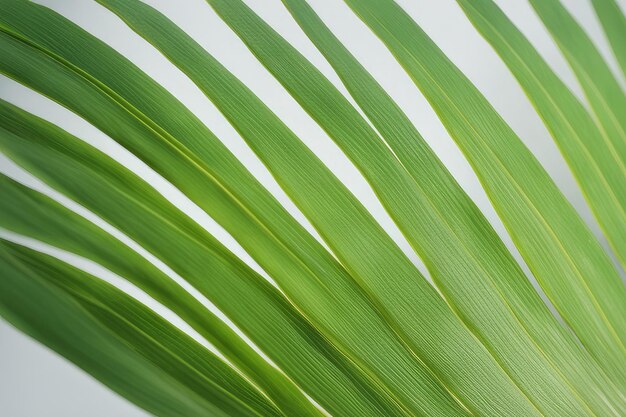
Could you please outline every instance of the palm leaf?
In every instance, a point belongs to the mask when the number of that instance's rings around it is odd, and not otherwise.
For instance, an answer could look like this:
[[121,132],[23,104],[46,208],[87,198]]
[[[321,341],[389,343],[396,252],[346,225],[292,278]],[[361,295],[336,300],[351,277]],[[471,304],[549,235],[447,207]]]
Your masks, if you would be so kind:
[[[337,279],[326,281],[334,286],[331,290],[312,273],[310,269],[291,253],[287,252],[282,263],[277,262],[276,255],[260,257],[261,265],[267,269],[280,284],[290,285],[291,297],[298,297],[300,308],[310,306],[308,310],[325,320],[337,336],[344,339],[349,338],[360,337],[360,343],[350,342],[352,349],[359,348],[361,355],[366,354],[379,370],[384,371],[389,365],[380,362],[380,357],[384,358],[409,378],[415,378],[410,370],[419,370],[419,365],[396,340],[394,335],[384,322],[372,311],[368,301],[356,291],[353,284],[345,279],[346,273],[339,270],[337,266],[331,265],[336,271]],[[241,208],[224,210],[224,207],[214,207],[220,201],[215,199],[210,200],[203,196],[203,201],[214,206],[210,214],[218,215],[220,219],[238,212],[244,216],[236,220],[231,218],[228,223],[222,223],[236,238],[241,236],[241,243],[247,248],[246,239],[253,256],[272,248],[277,248],[278,253],[285,252],[286,248],[270,234],[254,232],[255,225],[258,221],[256,217],[246,220],[246,213]],[[102,120],[102,126],[110,131],[118,128],[110,123],[111,118],[100,112],[90,111],[94,120]],[[79,77],[70,77],[64,82],[59,84],[54,93],[58,98],[69,90],[65,87],[70,83],[75,84],[81,80]],[[168,170],[179,176],[181,172],[189,171],[185,164],[173,160],[166,165]],[[450,409],[458,407],[435,382],[429,381],[439,392],[435,392]],[[194,171],[194,176],[179,180],[181,184],[204,184],[208,179],[204,176],[199,176]],[[351,315],[345,312],[340,313],[322,314],[323,301],[330,310],[345,309],[349,306],[351,312],[360,311],[359,315]],[[386,349],[377,351],[379,345],[367,345],[372,338],[380,341]],[[79,93],[84,97],[95,95],[84,88]],[[307,288],[302,277],[311,277],[311,283]],[[349,298],[340,299],[337,294],[346,294]],[[39,88],[50,88],[52,84],[48,83]],[[44,70],[55,72],[50,65]],[[119,111],[117,107],[109,106],[112,111]],[[38,64],[30,67],[43,68]],[[339,324],[341,332],[335,329]],[[423,398],[432,398],[431,394]],[[115,137],[122,137],[119,132]],[[252,224],[252,229],[245,227]],[[358,325],[359,320],[365,324]],[[229,229],[232,225],[237,229]],[[143,134],[136,129],[137,134]],[[361,335],[355,333],[358,329]]]
[[564,7],[556,0],[531,1],[531,4],[544,23],[570,65],[582,87],[600,128],[604,131],[613,146],[615,153],[621,157],[622,163],[626,164],[626,96],[606,63],[588,36]]
[[[586,152],[592,156],[585,161],[567,149],[574,141],[557,140],[564,152],[584,191],[588,194],[590,203],[611,244],[622,264],[626,264],[624,220],[624,176],[626,172],[626,123],[623,119],[626,115],[626,96],[598,51],[584,32],[561,5],[550,1],[532,4],[554,38],[576,75],[590,104],[600,131],[600,135],[590,129],[588,118],[580,110],[572,114],[574,126],[582,139],[587,142]],[[587,165],[603,172],[596,174],[581,172],[580,167]],[[567,100],[562,106],[572,106],[573,100]],[[623,15],[618,9],[615,18]],[[593,180],[599,177],[604,184]],[[558,85],[554,80],[549,84]],[[561,101],[563,96],[557,96]]]
[[[250,124],[246,125],[247,118],[245,110],[253,109],[259,106],[253,100],[240,99],[241,107],[233,111],[224,103],[229,91],[233,94],[241,95],[235,86],[226,91],[233,82],[223,78],[207,79],[211,75],[225,72],[212,60],[203,58],[204,53],[179,31],[173,33],[171,37],[159,36],[169,33],[163,28],[172,28],[166,22],[150,15],[149,10],[131,9],[128,2],[119,3],[107,2],[108,5],[121,14],[138,30],[174,61],[182,67],[199,86],[232,121],[252,147],[267,164],[269,168],[306,215],[346,265],[355,265],[351,267],[362,277],[374,277],[373,273],[363,270],[366,259],[357,253],[345,253],[343,247],[352,248],[356,245],[343,243],[348,236],[355,241],[371,241],[370,246],[375,245],[371,238],[355,236],[356,230],[367,230],[367,223],[355,223],[364,215],[349,211],[356,203],[347,203],[342,206],[337,205],[342,201],[341,194],[336,193],[329,199],[332,178],[325,179],[321,188],[319,178],[326,178],[325,169],[318,163],[319,168],[309,168],[311,158],[301,145],[299,150],[293,145],[294,140],[283,140],[282,146],[271,154],[267,152],[267,139],[271,133],[259,129],[252,130],[251,124],[256,121],[274,119],[275,127],[273,133],[284,131],[283,136],[288,137],[289,132],[281,129],[276,117],[266,113],[256,113],[250,119]],[[328,207],[331,202],[339,208],[323,217],[322,202]],[[189,62],[201,62],[202,72],[193,72],[193,67]],[[287,162],[286,158],[295,162],[293,171],[286,171]],[[376,270],[389,270],[393,268],[393,264],[388,263]],[[391,244],[380,248],[389,256]],[[297,182],[292,182],[298,172],[302,178]],[[369,225],[372,235],[379,233]],[[336,225],[337,219],[341,219],[343,225]],[[349,236],[343,227],[352,231]],[[263,142],[254,138],[267,138]],[[307,179],[317,179],[314,181],[303,182]],[[189,48],[182,44],[184,39]],[[224,92],[219,91],[220,87],[224,88]],[[372,291],[374,297],[379,294]],[[152,17],[149,21],[146,16]],[[291,152],[285,156],[286,151]]]
[[614,0],[592,0],[593,6],[601,22],[617,60],[624,75],[626,76],[626,49],[622,41],[626,35],[626,18],[623,11]]
[[[220,319],[210,312],[198,301],[159,270],[136,253],[89,222],[79,217],[52,200],[51,200],[5,177],[0,180],[1,191],[6,197],[0,207],[2,215],[0,226],[10,231],[40,240],[50,245],[93,260],[136,285],[182,318],[240,367],[245,370],[263,385],[268,382],[289,391],[282,384],[287,383],[275,375],[276,370],[272,368]],[[99,303],[107,299],[103,296]]]
[[[0,228],[103,266],[179,317],[213,347],[209,349],[126,292],[54,257],[4,240],[0,243],[0,315],[72,361],[123,396],[158,416],[312,416],[620,416],[626,412],[626,289],[608,255],[529,150],[481,94],[393,0],[345,0],[348,5],[383,42],[428,100],[471,164],[527,265],[566,323],[558,322],[483,214],[459,186],[399,106],[303,0],[282,0],[285,7],[337,74],[353,100],[347,99],[319,70],[240,0],[208,0],[208,4],[360,171],[399,230],[429,271],[433,287],[356,197],[270,108],[196,41],[157,10],[138,0],[98,0],[183,72],[215,106],[252,149],[323,241],[319,242],[255,178],[207,127],[171,94],[114,49],[52,10],[23,0],[0,0],[0,72],[68,108],[127,149],[220,224],[263,270],[258,273],[135,173],[63,130],[0,99],[0,150],[17,164],[121,232],[169,268],[168,274],[101,228],[53,199],[0,175]],[[458,1],[469,18],[513,72],[564,155],[617,257],[623,262],[626,245],[624,94],[593,45],[557,0],[532,3],[575,71],[591,105],[590,113],[550,69],[525,38],[491,0]],[[624,19],[613,0],[593,1],[619,61]]]
[[[323,23],[310,7],[299,1],[285,0],[286,5],[300,25],[333,66],[351,94],[424,192],[427,202],[439,212],[447,215],[439,217],[446,222],[428,234],[424,233],[419,241],[433,242],[438,235],[452,232],[462,244],[458,256],[441,256],[445,253],[443,245],[432,248],[416,249],[422,258],[434,264],[451,263],[448,270],[431,269],[431,274],[443,293],[465,317],[469,325],[487,346],[491,345],[505,363],[510,363],[514,372],[527,373],[533,359],[523,359],[519,349],[527,342],[523,333],[519,341],[511,343],[516,333],[509,330],[520,328],[518,332],[526,332],[537,347],[553,364],[554,369],[576,385],[577,393],[602,415],[614,412],[605,405],[602,399],[587,389],[592,380],[603,373],[593,364],[586,372],[573,364],[594,362],[590,358],[582,359],[581,352],[576,343],[554,319],[484,217],[443,166],[404,113]],[[481,288],[483,298],[489,291],[493,296],[487,305],[476,306],[468,302],[467,293],[473,288]],[[493,332],[495,328],[488,323],[489,314],[497,314],[500,319],[511,317],[506,329],[499,329],[499,334]],[[476,265],[477,273],[473,274],[459,261],[464,258]],[[535,389],[542,381],[528,381],[529,388]],[[493,286],[484,286],[484,278],[490,278]],[[598,386],[607,386],[610,382],[599,379]],[[508,354],[503,354],[512,344],[516,348]],[[504,306],[496,312],[494,308],[500,303]],[[442,222],[431,221],[430,226],[436,226]],[[446,248],[450,247],[452,239],[448,239]],[[449,281],[457,275],[457,281]],[[617,166],[608,161],[608,166]],[[482,310],[476,307],[489,307]]]

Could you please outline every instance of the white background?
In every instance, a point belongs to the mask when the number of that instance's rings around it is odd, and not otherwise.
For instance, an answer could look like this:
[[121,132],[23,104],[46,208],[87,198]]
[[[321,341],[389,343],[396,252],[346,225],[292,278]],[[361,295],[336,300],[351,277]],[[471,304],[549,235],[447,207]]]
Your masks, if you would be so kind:
[[[538,158],[590,226],[605,243],[571,175],[544,127],[516,82],[488,45],[476,32],[453,0],[397,0],[486,96]],[[107,389],[72,365],[0,320],[0,415],[8,417],[61,416],[141,416],[146,414]],[[410,250],[376,200],[366,183],[331,141],[257,62],[243,45],[202,0],[152,0],[148,2],[170,17],[247,84],[321,157],[364,203],[406,252]],[[424,99],[377,39],[350,12],[340,0],[310,0],[311,5],[404,109],[459,182],[487,215],[510,248],[515,250],[472,171]],[[195,86],[151,47],[129,30],[119,19],[91,0],[38,0],[61,13],[123,53],[172,92],[209,126],[251,170],[301,221],[305,222],[236,133]],[[0,97],[49,120],[111,154],[145,177],[185,211],[218,236],[246,261],[252,262],[224,231],[196,207],[95,128],[63,108],[0,75]],[[526,35],[553,68],[578,96],[582,95],[573,75],[539,20],[525,0],[501,0],[496,1]],[[247,3],[308,57],[341,89],[337,77],[290,17],[279,0],[248,0]],[[588,0],[563,0],[566,6],[587,31],[619,77],[615,62]],[[33,186],[40,186],[5,159],[0,159],[0,170]],[[411,258],[420,266],[419,260],[410,252]]]

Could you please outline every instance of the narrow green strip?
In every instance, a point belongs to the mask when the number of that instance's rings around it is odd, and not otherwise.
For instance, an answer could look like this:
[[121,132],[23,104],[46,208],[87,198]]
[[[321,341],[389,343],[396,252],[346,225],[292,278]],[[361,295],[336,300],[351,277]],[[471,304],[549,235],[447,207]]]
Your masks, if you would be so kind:
[[230,360],[257,381],[268,381],[280,385],[282,379],[277,370],[269,364],[220,319],[208,310],[198,301],[171,279],[134,251],[96,226],[50,199],[4,176],[0,176],[0,193],[5,197],[0,202],[0,227],[39,240],[48,244],[92,260],[100,264],[136,285],[178,315],[215,346]]
[[[66,20],[43,8],[22,1],[10,3],[11,18],[4,21],[8,35],[34,47],[47,57],[28,54],[23,59],[0,63],[2,71],[60,102],[85,118],[134,153],[175,185],[230,232],[306,314],[309,319],[322,318],[324,322],[316,321],[315,325],[337,338],[332,341],[350,358],[358,358],[360,367],[373,367],[388,375],[387,380],[397,384],[397,373],[413,380],[419,372],[412,372],[421,366],[397,339],[393,331],[373,309],[370,302],[341,265],[292,218],[245,171],[237,170],[240,165],[206,129],[202,132],[180,128],[194,125],[194,120],[186,109],[143,73],[109,47]],[[369,384],[386,393],[380,382]],[[380,379],[375,373],[367,369],[370,379]],[[393,402],[384,406],[387,410],[398,408]],[[417,398],[412,390],[404,390],[412,399]],[[397,372],[388,371],[392,363]],[[450,398],[451,407],[459,407]],[[27,64],[36,57],[39,62]],[[346,338],[353,339],[347,347]],[[364,354],[370,363],[364,364]]]
[[[367,255],[360,255],[353,250],[367,240],[373,252],[399,253],[389,251],[383,242],[389,241],[387,236],[372,239],[372,233],[365,234],[361,231],[371,230],[381,237],[379,228],[362,220],[363,216],[352,210],[355,214],[350,215],[351,206],[331,184],[336,183],[336,179],[328,175],[318,160],[314,166],[311,162],[312,158],[304,146],[249,92],[219,66],[195,43],[176,30],[163,19],[159,20],[151,15],[149,10],[132,10],[140,7],[128,2],[109,2],[103,2],[118,12],[131,26],[154,44],[177,65],[190,76],[225,115],[262,159],[334,251],[349,269],[362,280],[364,275],[370,279],[377,279],[377,291],[368,288],[371,298],[379,301],[381,293],[391,301],[391,292],[408,294],[415,291],[410,281],[419,282],[425,294],[434,294],[421,277],[407,279],[399,286],[400,281],[391,277],[382,281],[374,276],[385,271],[398,270],[397,261],[404,274],[417,272],[401,254],[383,267],[383,261]],[[239,99],[232,104],[227,99],[235,95]],[[268,138],[276,138],[279,143],[273,144]],[[412,303],[424,307],[425,301]],[[415,326],[416,320],[411,318],[411,327]],[[394,296],[394,303],[403,298]],[[328,207],[340,207],[336,210],[329,210]],[[382,249],[376,250],[373,244]],[[408,323],[406,315],[403,320]]]
[[520,83],[554,139],[573,172],[588,202],[619,259],[626,265],[626,168],[605,132],[600,130],[584,107],[550,68],[523,35],[491,0],[468,1],[458,0],[472,22],[495,49]]
[[626,78],[626,45],[624,41],[626,38],[626,18],[623,11],[615,0],[591,0],[596,13],[601,23],[605,33],[609,41],[610,45],[624,75]]

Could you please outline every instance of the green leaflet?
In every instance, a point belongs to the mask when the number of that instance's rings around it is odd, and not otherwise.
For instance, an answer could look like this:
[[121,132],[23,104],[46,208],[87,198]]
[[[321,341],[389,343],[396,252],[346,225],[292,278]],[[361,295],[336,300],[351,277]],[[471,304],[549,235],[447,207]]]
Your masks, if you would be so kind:
[[623,386],[626,382],[624,341],[626,337],[626,291],[610,260],[586,226],[530,152],[480,93],[448,59],[400,7],[389,1],[349,0],[348,4],[388,47],[429,101],[454,139],[468,158],[514,241],[548,296],[588,350],[594,355],[605,371]]
[[[609,68],[596,48],[583,30],[558,0],[530,0],[531,4],[549,31],[574,72],[582,88],[600,127],[613,146],[615,154],[622,158],[622,166],[626,165],[626,96]],[[623,257],[625,248],[621,247],[619,251],[621,261],[626,262]]]
[[[413,204],[412,197],[421,195],[415,184],[410,182],[402,167],[358,114],[336,90],[307,62],[295,51],[237,2],[209,1],[223,18],[238,34],[256,56],[274,75],[340,146],[362,171],[409,241],[418,248],[429,247],[434,258],[443,249],[448,257],[460,260],[464,273],[475,273],[478,283],[483,283],[482,272],[475,264],[464,262],[465,251],[462,246],[451,247],[449,241],[457,238],[445,224],[437,230],[436,225],[441,222],[437,212],[431,207],[419,204]],[[518,330],[515,317],[507,316],[512,320],[498,329],[484,312],[473,312],[475,320],[483,320],[482,331],[489,330],[488,345],[496,352],[502,353],[502,347],[508,349],[499,359],[505,358],[508,362],[503,365],[535,405],[544,410],[551,410],[567,415],[587,413],[587,408],[561,379],[557,370],[551,375],[544,359],[527,339],[523,331]],[[403,289],[387,300],[382,289],[371,290],[372,298],[378,298],[389,313],[401,326],[400,332],[409,332],[409,339],[418,340],[419,336],[410,332],[416,328],[406,321],[406,307],[402,314],[398,314],[403,302],[414,305],[421,303],[409,300],[417,294],[405,286],[406,282],[399,280],[393,282],[393,288]],[[474,393],[459,393],[454,383],[449,383],[450,388],[469,408],[481,406],[475,404],[467,405],[467,401],[474,401]],[[443,276],[450,273],[459,273],[447,264],[431,263],[430,267]],[[460,299],[467,300],[467,292],[456,286]],[[489,407],[505,409],[511,407],[490,402]],[[484,304],[494,309],[493,297],[498,295],[491,292],[492,298]],[[506,315],[510,314],[506,306],[496,304]],[[523,359],[520,353],[525,348],[531,352]],[[494,314],[501,324],[503,314]],[[534,362],[537,371],[529,371]],[[350,261],[340,257],[347,266]],[[494,334],[501,338],[494,342]],[[518,333],[510,335],[511,328]],[[360,259],[361,265],[368,261]],[[475,285],[471,290],[478,292]],[[305,197],[312,198],[310,192]],[[362,277],[368,274],[360,273]],[[429,359],[424,359],[429,365]],[[436,369],[436,363],[431,366]]]
[[[51,124],[6,104],[0,107],[0,149],[11,158],[47,183],[123,231],[133,240],[159,258],[196,288],[226,314],[239,328],[295,381],[329,411],[338,416],[390,414],[378,394],[347,358],[340,354],[314,329],[301,316],[274,287],[235,257],[210,235],[144,182],[105,155]],[[108,253],[104,252],[97,255],[91,250],[86,255],[101,262]],[[290,398],[272,391],[270,394],[284,405],[284,401]],[[231,357],[231,361],[241,364],[245,357]],[[37,236],[45,236],[45,231],[39,230]],[[106,261],[110,266],[115,258]],[[291,393],[284,386],[286,396]],[[265,384],[264,389],[273,388]]]
[[[117,12],[137,31],[154,44],[173,62],[189,75],[225,115],[265,163],[345,265],[362,280],[367,276],[370,295],[374,300],[384,298],[387,305],[391,305],[391,300],[407,303],[398,293],[413,294],[413,304],[423,306],[424,312],[441,311],[441,304],[432,304],[438,297],[428,298],[433,292],[413,268],[376,224],[362,214],[360,205],[345,198],[346,192],[337,181],[290,131],[246,89],[182,32],[147,8],[132,3],[106,1],[105,4]],[[404,309],[401,318],[408,329],[410,320],[413,334],[435,331],[424,323],[424,315],[420,318],[411,307]],[[398,271],[406,277],[403,283],[387,271]],[[440,378],[445,378],[446,385],[459,384],[439,372],[435,371]],[[384,253],[386,259],[373,259],[371,253]],[[363,246],[369,249],[365,253],[354,249]],[[236,96],[238,101],[229,102],[228,97]],[[488,363],[488,356],[477,356]],[[395,306],[395,315],[400,310]],[[379,279],[383,273],[386,279]],[[238,9],[237,16],[242,17]],[[481,350],[477,355],[484,355]],[[416,283],[422,287],[415,288]],[[419,350],[420,358],[424,358]]]
[[[474,274],[454,256],[450,256],[449,246],[457,243],[452,238],[446,247],[437,246],[421,248],[420,243],[414,245],[422,258],[431,264],[450,263],[451,267],[445,273],[434,267],[433,280],[485,344],[495,349],[495,355],[504,356],[503,362],[510,363],[519,376],[528,373],[532,366],[534,354],[545,354],[552,363],[554,374],[562,373],[565,381],[571,384],[597,415],[618,415],[611,405],[606,404],[605,395],[610,394],[614,405],[620,404],[622,412],[625,404],[619,393],[612,385],[592,358],[578,346],[576,341],[553,317],[480,211],[458,185],[425,142],[407,117],[376,81],[337,39],[306,2],[299,0],[282,0],[308,36],[329,61],[348,90],[424,193],[425,204],[432,205],[443,216],[430,222],[434,230],[427,229],[420,241],[425,242],[436,242],[436,235],[457,231],[454,236],[463,247],[460,251],[468,261],[476,264],[480,273]],[[539,365],[525,381],[530,391],[536,393],[540,385],[532,378],[543,373]],[[509,331],[518,328],[517,320],[539,348],[527,347],[526,335]],[[584,119],[579,122],[599,135],[593,121],[576,101],[588,123]],[[475,304],[467,296],[478,288],[482,288],[481,303]],[[491,323],[510,317],[506,329],[499,329]],[[493,287],[484,285],[486,277],[492,281]],[[609,164],[616,168],[616,161],[605,161]],[[500,334],[488,333],[496,329]],[[522,341],[513,342],[515,336]]]
[[[278,415],[268,408],[251,409],[233,394],[255,396],[253,388],[231,369],[190,338],[134,300],[107,284],[54,258],[0,239],[0,314],[15,326],[67,358],[120,394],[158,416],[187,417],[191,415],[209,417]],[[202,367],[202,372],[194,371],[190,363]],[[103,297],[106,301],[106,306],[99,302]]]
[[626,77],[626,45],[623,43],[626,38],[626,18],[623,13],[622,9],[618,5],[615,0],[591,0],[596,13],[599,18],[611,46],[614,54],[623,73]]
[[481,0],[473,2],[458,0],[460,5],[477,28],[496,50],[522,86],[552,135],[572,170],[612,247],[624,265],[626,265],[626,168],[604,131],[600,130],[582,105],[550,68],[532,46],[491,0]]

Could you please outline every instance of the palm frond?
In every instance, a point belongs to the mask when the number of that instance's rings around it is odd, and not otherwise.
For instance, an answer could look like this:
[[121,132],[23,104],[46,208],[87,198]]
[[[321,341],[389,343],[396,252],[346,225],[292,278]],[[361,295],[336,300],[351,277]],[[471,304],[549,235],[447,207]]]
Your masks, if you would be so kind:
[[[120,53],[53,10],[22,0],[0,0],[0,73],[66,107],[117,142],[176,188],[227,231],[262,270],[251,267],[143,179],[101,151],[56,126],[0,99],[0,151],[60,194],[88,210],[138,244],[172,271],[165,272],[122,241],[53,199],[0,174],[0,228],[95,263],[128,282],[189,325],[202,341],[177,328],[152,307],[104,280],[52,256],[0,237],[0,314],[12,324],[59,353],[126,398],[158,416],[475,416],[618,417],[626,413],[626,290],[617,266],[529,149],[481,93],[394,0],[345,0],[348,6],[382,42],[426,98],[471,165],[530,271],[566,323],[559,322],[487,219],[453,177],[400,106],[319,17],[312,1],[282,0],[283,5],[338,76],[349,98],[242,0],[206,0],[257,59],[354,164],[432,278],[431,284],[341,179],[252,90],[167,16],[139,0],[97,0],[186,75],[236,130],[321,238],[309,233],[187,107]],[[594,45],[558,0],[530,1],[577,75],[589,105],[575,97],[493,0],[458,1],[465,14],[514,75],[563,154],[616,257],[626,266],[626,95]],[[626,32],[626,20],[614,0],[593,1],[617,59],[624,66],[620,34]]]

